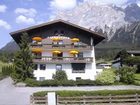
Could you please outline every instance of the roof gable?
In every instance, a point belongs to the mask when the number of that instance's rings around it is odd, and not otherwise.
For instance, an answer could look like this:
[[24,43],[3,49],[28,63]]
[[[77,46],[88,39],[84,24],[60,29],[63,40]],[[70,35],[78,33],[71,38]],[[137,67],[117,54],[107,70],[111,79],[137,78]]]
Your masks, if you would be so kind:
[[46,27],[50,27],[50,26],[55,24],[59,24],[63,25],[61,24],[68,26],[72,28],[74,28],[80,31],[86,32],[88,36],[89,34],[92,38],[93,36],[94,41],[95,40],[94,44],[96,44],[100,42],[104,39],[106,38],[101,35],[92,31],[93,30],[87,29],[85,28],[75,24],[71,23],[67,21],[61,20],[55,20],[50,22],[49,22],[38,25],[33,26],[23,29],[12,32],[10,34],[17,43],[16,38],[17,36],[22,35],[23,32],[27,32],[28,34],[29,31],[36,30],[40,28]]

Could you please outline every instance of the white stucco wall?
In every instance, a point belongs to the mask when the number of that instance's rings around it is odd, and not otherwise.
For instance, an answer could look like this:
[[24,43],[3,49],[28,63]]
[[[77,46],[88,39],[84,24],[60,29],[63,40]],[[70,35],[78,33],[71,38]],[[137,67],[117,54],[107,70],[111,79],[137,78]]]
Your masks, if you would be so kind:
[[[95,77],[97,73],[96,65],[95,60],[94,46],[92,51],[87,51],[83,52],[83,56],[86,57],[93,57],[93,63],[87,63],[85,69],[85,73],[72,73],[72,69],[71,64],[62,64],[62,70],[66,70],[65,71],[68,77],[68,79],[72,79],[75,80],[77,76],[78,77],[81,77],[83,79],[88,79],[95,80]],[[56,64],[46,64],[46,70],[40,70],[39,67],[39,63],[38,65],[38,69],[36,70],[34,70],[34,75],[38,81],[39,79],[39,77],[45,77],[45,79],[52,79],[52,75],[55,74],[56,70]],[[52,53],[50,52],[44,52],[43,51],[42,56],[52,56]],[[70,56],[69,52],[63,52],[63,56],[65,57],[69,57]]]

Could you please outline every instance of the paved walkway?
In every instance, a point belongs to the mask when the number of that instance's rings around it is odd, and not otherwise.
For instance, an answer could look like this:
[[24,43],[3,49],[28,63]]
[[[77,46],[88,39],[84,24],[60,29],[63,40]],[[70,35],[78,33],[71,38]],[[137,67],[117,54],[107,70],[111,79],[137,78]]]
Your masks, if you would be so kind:
[[94,86],[88,87],[90,86],[80,87],[41,87],[43,88],[39,87],[15,87],[12,83],[14,82],[10,79],[12,78],[7,78],[0,81],[0,105],[29,105],[30,101],[29,99],[31,94],[38,91],[47,91],[64,90],[81,90],[85,91],[98,90],[116,90],[133,89],[140,90],[140,86],[135,86],[131,85],[127,86]]

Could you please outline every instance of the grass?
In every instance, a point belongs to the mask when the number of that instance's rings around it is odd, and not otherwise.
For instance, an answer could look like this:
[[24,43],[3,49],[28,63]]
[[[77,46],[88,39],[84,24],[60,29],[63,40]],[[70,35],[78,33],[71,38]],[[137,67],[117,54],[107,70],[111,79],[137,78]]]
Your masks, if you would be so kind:
[[135,74],[134,76],[135,80],[134,83],[135,85],[139,85],[140,87],[140,72],[139,74]]
[[[138,93],[136,94],[140,94],[140,90],[101,90],[97,91],[56,91],[56,94],[62,97],[70,97],[81,96],[85,95],[86,96],[100,96],[98,95],[105,96],[110,95],[110,94],[114,96],[117,95],[132,95]],[[48,91],[40,91],[42,92],[37,92],[32,95],[37,96],[42,96],[42,97],[46,95],[47,95]]]
[[2,66],[7,65],[9,64],[5,63],[4,63],[0,61],[0,74],[2,71]]
[[134,76],[136,81],[137,80],[140,81],[140,73],[139,74],[135,74]]
[[4,63],[0,61],[0,80],[4,78],[4,76],[2,74],[2,66],[6,65],[10,65],[6,63]]

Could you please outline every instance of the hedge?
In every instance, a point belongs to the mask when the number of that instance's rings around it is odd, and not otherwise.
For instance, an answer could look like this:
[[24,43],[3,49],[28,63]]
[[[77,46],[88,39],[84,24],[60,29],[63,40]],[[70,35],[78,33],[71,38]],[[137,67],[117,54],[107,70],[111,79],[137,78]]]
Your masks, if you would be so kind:
[[[98,91],[56,91],[56,94],[62,97],[70,97],[81,96],[85,96],[83,95],[88,96],[97,96],[101,95],[102,96],[106,96],[111,94],[112,96],[119,95],[132,95],[138,93],[136,94],[140,94],[140,90],[100,90]],[[39,91],[41,92],[37,92],[32,95],[35,96],[39,96],[43,97],[43,96],[47,95],[48,91]]]
[[25,82],[27,86],[35,87],[36,86],[42,86],[40,87],[45,86],[88,86],[86,85],[90,86],[94,86],[98,84],[94,81],[90,80],[76,80],[78,81],[70,80],[64,80],[60,81],[56,80],[51,80],[37,81],[38,80],[28,78],[28,79],[25,80],[24,82]]

